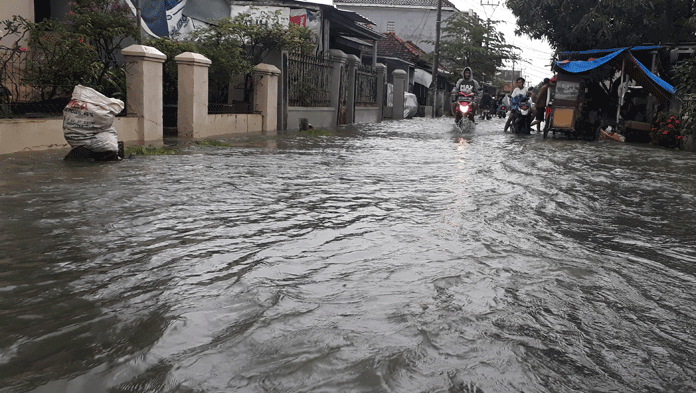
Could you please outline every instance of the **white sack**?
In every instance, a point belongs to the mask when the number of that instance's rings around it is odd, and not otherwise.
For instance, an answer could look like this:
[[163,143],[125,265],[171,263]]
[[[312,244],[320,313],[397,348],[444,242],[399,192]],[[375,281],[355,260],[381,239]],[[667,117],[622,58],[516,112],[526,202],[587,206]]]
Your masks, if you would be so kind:
[[92,88],[78,85],[73,90],[71,102],[64,108],[63,130],[65,139],[73,148],[82,146],[94,152],[118,152],[118,138],[116,130],[112,125],[115,116],[123,110],[124,106],[123,101],[105,96]]
[[412,118],[417,112],[419,107],[416,95],[412,93],[404,93],[404,119]]

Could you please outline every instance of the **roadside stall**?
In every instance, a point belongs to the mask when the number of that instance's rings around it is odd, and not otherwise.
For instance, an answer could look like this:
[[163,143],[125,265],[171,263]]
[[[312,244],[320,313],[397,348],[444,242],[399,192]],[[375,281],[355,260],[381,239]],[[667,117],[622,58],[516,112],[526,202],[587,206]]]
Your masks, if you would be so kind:
[[[636,47],[560,53],[568,58],[556,62],[554,68],[557,73],[556,81],[551,85],[548,104],[549,114],[544,127],[544,139],[550,134],[563,133],[572,138],[595,139],[606,134],[613,140],[643,141],[649,138],[651,122],[656,113],[669,107],[676,91],[671,85],[647,69],[637,57],[645,61],[652,55],[652,69],[657,69],[659,54],[663,47],[657,46]],[[613,134],[619,132],[625,139]]]

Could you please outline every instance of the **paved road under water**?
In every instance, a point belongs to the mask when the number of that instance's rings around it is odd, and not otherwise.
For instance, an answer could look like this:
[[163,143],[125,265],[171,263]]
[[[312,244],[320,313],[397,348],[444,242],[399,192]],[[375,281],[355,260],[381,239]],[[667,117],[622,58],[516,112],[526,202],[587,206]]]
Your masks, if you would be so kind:
[[344,128],[329,136],[282,135],[237,142],[235,147],[181,146],[178,156],[137,157],[118,163],[92,164],[61,161],[64,151],[0,156],[0,392],[516,392],[695,392],[696,382],[696,154],[627,144],[573,141],[503,134],[501,120],[481,121],[475,132],[460,139],[450,119],[418,119]]

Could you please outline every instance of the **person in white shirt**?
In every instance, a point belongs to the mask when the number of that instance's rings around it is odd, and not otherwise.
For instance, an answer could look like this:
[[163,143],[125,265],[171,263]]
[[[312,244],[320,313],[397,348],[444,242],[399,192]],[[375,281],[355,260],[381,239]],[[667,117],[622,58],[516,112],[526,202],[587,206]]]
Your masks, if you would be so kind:
[[[528,93],[528,89],[525,85],[525,79],[521,77],[516,79],[517,86],[510,96],[513,99],[521,94],[523,97],[527,97]],[[514,116],[512,112],[509,113],[504,129],[504,132],[507,132],[513,117]],[[535,114],[534,109],[532,109],[533,115]]]

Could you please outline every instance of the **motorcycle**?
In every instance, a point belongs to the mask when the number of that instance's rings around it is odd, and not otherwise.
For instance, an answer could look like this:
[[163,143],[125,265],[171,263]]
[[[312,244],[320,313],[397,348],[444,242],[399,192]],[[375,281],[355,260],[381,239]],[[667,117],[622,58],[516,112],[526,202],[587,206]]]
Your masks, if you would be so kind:
[[457,100],[456,111],[455,117],[457,125],[462,132],[471,132],[474,128],[474,120],[473,122],[474,114],[472,108],[472,104],[474,99],[475,93],[469,93],[459,92],[457,96]]
[[531,101],[529,97],[524,97],[520,96],[513,98],[512,111],[514,115],[511,125],[512,132],[516,134],[526,134],[530,133],[532,120]]
[[506,117],[507,109],[508,109],[506,105],[502,104],[501,104],[498,109],[497,112],[497,116],[500,118],[504,118]]
[[492,116],[490,112],[490,111],[489,107],[482,107],[480,117],[480,119],[490,120]]

